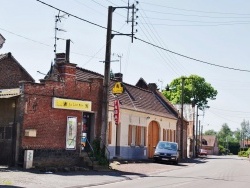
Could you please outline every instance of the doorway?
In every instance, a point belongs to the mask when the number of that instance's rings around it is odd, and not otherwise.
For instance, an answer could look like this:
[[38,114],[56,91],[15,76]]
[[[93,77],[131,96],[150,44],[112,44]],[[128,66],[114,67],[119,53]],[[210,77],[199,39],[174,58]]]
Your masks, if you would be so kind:
[[0,161],[0,165],[7,165],[9,166],[13,164],[15,159],[14,160],[15,149],[14,151],[15,146],[15,144],[14,146],[16,136],[15,133],[15,123],[16,103],[16,99],[14,98],[10,98],[8,99],[0,99],[0,107],[1,105],[0,112]]
[[154,153],[155,149],[156,146],[159,140],[159,126],[157,122],[155,121],[151,121],[148,128],[148,158],[153,158]]

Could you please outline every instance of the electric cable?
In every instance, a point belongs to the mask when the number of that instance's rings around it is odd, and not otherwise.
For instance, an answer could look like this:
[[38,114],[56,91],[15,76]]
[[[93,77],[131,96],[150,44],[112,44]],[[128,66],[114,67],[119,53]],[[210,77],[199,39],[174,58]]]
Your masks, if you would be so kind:
[[155,47],[163,50],[174,54],[188,59],[202,63],[218,67],[227,69],[239,71],[246,72],[250,72],[250,70],[242,69],[235,68],[224,66],[211,63],[197,59],[181,54],[170,50],[164,48],[151,43],[137,37],[133,37],[136,39],[147,44],[151,45]]
[[[155,47],[174,54],[191,60],[206,64],[222,68],[238,71],[246,72],[250,72],[250,70],[234,68],[220,65],[215,64],[200,60],[184,55],[170,50],[164,48],[159,46],[146,41],[137,37],[134,37],[134,39],[136,39],[140,41]],[[104,29],[108,29],[105,27],[100,25],[87,20],[74,15],[60,9],[46,3],[40,0],[35,0],[45,5],[62,12],[78,19],[88,23],[99,27]],[[113,31],[117,33],[122,33],[112,30]]]

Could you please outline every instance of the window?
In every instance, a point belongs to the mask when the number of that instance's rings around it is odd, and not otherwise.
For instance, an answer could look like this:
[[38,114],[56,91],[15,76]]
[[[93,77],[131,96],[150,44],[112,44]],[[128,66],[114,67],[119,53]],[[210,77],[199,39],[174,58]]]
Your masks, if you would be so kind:
[[146,127],[141,126],[129,125],[128,136],[128,145],[133,146],[145,146],[146,144]]

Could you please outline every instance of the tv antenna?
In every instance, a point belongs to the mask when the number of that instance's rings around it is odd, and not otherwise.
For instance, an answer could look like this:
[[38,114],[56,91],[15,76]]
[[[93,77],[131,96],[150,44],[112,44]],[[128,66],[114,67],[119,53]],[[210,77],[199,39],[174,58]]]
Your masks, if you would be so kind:
[[60,32],[66,32],[66,30],[58,28],[58,22],[62,22],[61,21],[62,18],[66,19],[65,16],[67,14],[61,15],[60,16],[60,11],[59,9],[58,15],[55,16],[55,35],[54,40],[55,38],[54,49],[55,56],[56,58],[57,44],[57,40],[62,39],[60,40],[65,40],[65,39],[57,37],[57,33]]
[[123,54],[117,54],[113,53],[113,57],[115,54],[119,59],[120,60],[116,60],[120,62],[120,74],[121,72],[121,60],[123,56]]

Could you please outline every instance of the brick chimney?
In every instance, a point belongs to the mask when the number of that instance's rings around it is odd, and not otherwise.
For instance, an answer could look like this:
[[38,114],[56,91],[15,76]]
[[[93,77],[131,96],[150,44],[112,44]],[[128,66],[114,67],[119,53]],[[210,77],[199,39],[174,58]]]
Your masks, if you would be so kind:
[[69,81],[67,80],[75,81],[76,79],[76,64],[74,64],[70,63],[69,59],[70,49],[70,39],[66,40],[66,54],[64,53],[57,53],[56,56],[55,60],[59,74],[60,74],[60,79],[62,79],[62,81]]
[[60,80],[61,79],[64,81],[70,80],[75,81],[76,77],[76,64],[69,63],[66,59],[66,54],[64,53],[59,53],[57,54],[56,55],[56,60],[55,58],[56,65],[60,76]]
[[114,78],[113,79],[118,81],[121,82],[123,81],[123,74],[121,73],[114,73]]

